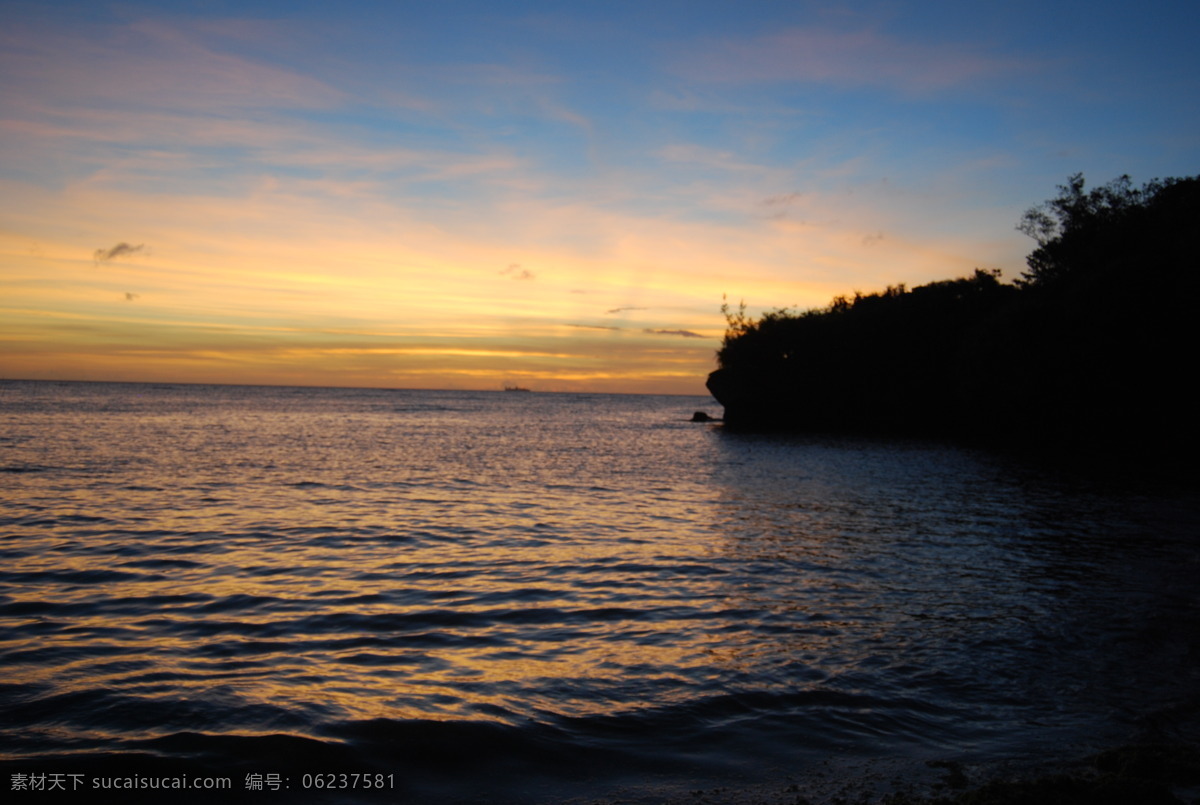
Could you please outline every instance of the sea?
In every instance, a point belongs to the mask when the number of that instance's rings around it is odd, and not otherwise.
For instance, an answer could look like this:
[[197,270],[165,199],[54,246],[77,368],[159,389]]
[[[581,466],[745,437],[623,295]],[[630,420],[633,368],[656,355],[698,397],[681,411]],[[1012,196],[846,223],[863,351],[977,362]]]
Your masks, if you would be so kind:
[[1065,461],[936,441],[858,436],[753,434],[690,419],[695,411],[721,416],[711,397],[1,381],[0,396],[0,783],[8,801],[148,801],[613,803],[830,801],[917,785],[933,791],[959,777],[1073,759],[1130,741],[1194,737],[1200,708],[1200,506],[1195,487],[1151,466]]

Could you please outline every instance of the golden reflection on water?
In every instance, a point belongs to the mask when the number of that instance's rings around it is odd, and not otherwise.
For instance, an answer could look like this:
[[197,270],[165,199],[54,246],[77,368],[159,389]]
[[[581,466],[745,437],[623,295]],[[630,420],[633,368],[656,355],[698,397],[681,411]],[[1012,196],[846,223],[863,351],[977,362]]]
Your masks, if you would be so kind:
[[[688,697],[688,673],[713,663],[712,641],[696,612],[725,606],[720,584],[682,584],[658,569],[669,554],[673,561],[698,562],[712,550],[691,533],[669,530],[642,535],[617,550],[604,541],[571,541],[551,527],[542,535],[410,549],[345,543],[330,547],[308,537],[221,540],[216,537],[194,540],[193,546],[220,545],[220,551],[170,552],[171,561],[197,564],[147,569],[139,558],[107,565],[111,571],[148,574],[135,579],[107,579],[101,584],[61,585],[54,591],[58,604],[86,604],[96,614],[75,613],[70,633],[45,636],[39,648],[69,650],[81,634],[104,635],[111,654],[58,664],[53,673],[61,691],[82,690],[95,686],[145,697],[219,693],[239,703],[299,707],[315,702],[344,718],[493,718],[486,714],[536,705],[566,716],[595,715],[639,704],[605,696],[633,673],[662,683],[655,694],[660,705]],[[24,568],[86,573],[97,569],[89,558],[43,555]],[[44,665],[9,674],[17,683],[46,678]],[[664,500],[656,515],[666,520],[680,514],[684,502]],[[591,506],[587,518],[616,517],[620,512]],[[317,631],[305,631],[303,619],[318,616]],[[229,654],[229,659],[202,656],[209,648]],[[30,590],[30,599],[44,598],[45,590]]]
[[[447,720],[561,724],[556,719],[673,710],[688,725],[761,706],[811,714],[800,692],[837,690],[907,720],[912,735],[927,725],[924,696],[985,711],[998,685],[1015,701],[1036,698],[1039,682],[1028,669],[1046,660],[1047,613],[1061,613],[1063,571],[1094,560],[1045,548],[1021,514],[1026,490],[984,487],[988,475],[951,451],[743,439],[712,429],[663,421],[656,401],[644,418],[579,426],[602,415],[611,401],[521,401],[380,394],[355,416],[297,413],[285,392],[262,392],[287,414],[240,411],[259,398],[219,389],[228,411],[194,405],[183,415],[156,420],[72,409],[9,451],[45,471],[14,473],[0,496],[11,522],[4,536],[5,681],[32,703],[29,730],[143,737],[181,732],[318,735],[342,722]],[[524,418],[517,405],[537,405],[550,424]],[[78,440],[80,429],[106,435],[102,447]],[[768,704],[740,704],[745,693],[768,697]],[[1103,532],[1105,520],[1088,514],[1090,530]],[[624,399],[621,410],[641,411],[642,401]]]
[[[432,513],[421,489],[400,491],[387,505],[357,511],[342,529],[328,526],[332,500],[298,489],[277,490],[261,506],[228,519],[200,509],[158,515],[156,532],[125,532],[120,541],[176,544],[177,549],[146,554],[171,563],[146,566],[141,556],[104,563],[108,570],[140,574],[138,578],[56,587],[58,603],[90,604],[97,614],[75,614],[71,634],[47,636],[40,647],[69,649],[83,633],[101,634],[125,669],[105,670],[114,657],[76,660],[53,669],[62,690],[83,690],[96,685],[138,696],[223,695],[242,705],[321,709],[344,719],[495,719],[497,714],[544,708],[562,716],[601,715],[649,705],[666,706],[695,696],[695,687],[790,656],[816,656],[843,624],[825,621],[817,631],[773,634],[768,643],[737,619],[762,611],[807,613],[820,586],[800,573],[788,579],[784,597],[778,581],[725,572],[725,563],[772,560],[769,539],[748,558],[746,541],[713,539],[713,532],[696,514],[704,509],[699,485],[652,490],[630,509],[629,495],[615,490],[548,490],[535,505],[518,489],[495,489],[480,503],[473,488],[447,490]],[[25,570],[96,571],[93,558],[49,553],[30,559]],[[755,506],[724,506],[738,517],[735,534],[779,525],[759,521]],[[633,678],[653,692],[653,702],[621,691]],[[11,677],[18,682],[43,678],[47,668],[34,666]],[[422,544],[421,533],[439,528],[437,542]],[[795,560],[797,540],[776,548]],[[29,590],[30,598],[44,598],[45,590]]]

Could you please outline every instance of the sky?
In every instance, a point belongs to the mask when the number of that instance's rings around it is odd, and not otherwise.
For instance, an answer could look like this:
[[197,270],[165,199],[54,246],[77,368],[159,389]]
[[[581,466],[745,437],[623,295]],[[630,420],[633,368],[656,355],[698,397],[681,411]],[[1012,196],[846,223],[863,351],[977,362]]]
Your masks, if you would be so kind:
[[1076,172],[1096,186],[1127,173],[1136,182],[1200,174],[1200,4],[1189,2],[806,2],[802,0],[586,2],[223,2],[0,2],[0,378],[434,388],[701,394],[724,332],[723,298],[751,313],[825,306],[835,295],[948,279],[995,267],[1015,280],[1034,244],[1014,228],[1024,210],[1047,199]]

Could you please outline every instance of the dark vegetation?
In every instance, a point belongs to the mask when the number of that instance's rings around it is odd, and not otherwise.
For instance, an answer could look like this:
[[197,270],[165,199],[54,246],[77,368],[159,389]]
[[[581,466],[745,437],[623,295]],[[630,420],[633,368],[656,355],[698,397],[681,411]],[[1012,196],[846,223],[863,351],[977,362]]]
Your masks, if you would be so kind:
[[1115,448],[1167,450],[1196,445],[1192,422],[1200,276],[1200,177],[1158,180],[1136,189],[1126,176],[1087,192],[1082,175],[1076,175],[1049,201],[1026,212],[1018,227],[1038,243],[1027,259],[1028,269],[1013,285],[1001,282],[999,270],[976,270],[973,276],[834,299],[829,307],[797,313],[782,308],[751,321],[743,308],[722,307],[729,326],[708,386],[724,406],[729,426],[951,434],[1038,443],[1075,444],[1097,440]]

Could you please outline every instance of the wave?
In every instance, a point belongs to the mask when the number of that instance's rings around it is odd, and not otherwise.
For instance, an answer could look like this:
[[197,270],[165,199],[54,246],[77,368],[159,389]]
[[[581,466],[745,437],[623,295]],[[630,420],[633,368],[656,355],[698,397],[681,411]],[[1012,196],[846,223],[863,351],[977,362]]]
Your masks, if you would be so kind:
[[[190,774],[225,773],[242,783],[247,774],[275,774],[301,789],[303,774],[392,774],[387,791],[340,790],[315,792],[331,801],[362,802],[398,797],[437,802],[554,802],[584,781],[589,797],[630,781],[653,778],[658,786],[691,786],[815,758],[852,748],[856,741],[885,732],[899,739],[920,739],[923,732],[959,715],[924,703],[882,701],[871,696],[817,691],[771,694],[749,691],[714,695],[673,706],[643,707],[601,716],[530,719],[496,705],[481,709],[470,721],[375,718],[297,723],[295,710],[275,713],[275,730],[255,733],[221,730],[214,725],[269,714],[197,709],[184,701],[157,701],[151,718],[139,699],[90,691],[48,698],[35,713],[18,707],[13,717],[36,723],[83,711],[86,697],[97,697],[100,710],[120,717],[131,735],[90,746],[83,742],[71,754],[29,755],[0,764],[4,770],[49,768],[86,774],[102,766],[108,775],[146,775],[165,765],[187,766]],[[187,722],[194,728],[170,730],[169,725]],[[85,719],[79,726],[85,729],[102,723]],[[138,728],[159,734],[137,736]],[[853,727],[831,730],[839,722]]]
[[[54,402],[29,401],[30,418],[14,417],[3,463],[9,483],[0,485],[0,668],[1,751],[11,771],[120,768],[132,773],[182,767],[251,774],[365,770],[395,775],[394,801],[535,801],[575,779],[704,779],[793,766],[819,754],[987,753],[1117,729],[1146,702],[1165,710],[1190,678],[1183,658],[1195,642],[1194,583],[1176,545],[1194,539],[1194,505],[1177,500],[1167,517],[1154,513],[1155,492],[1113,498],[972,454],[926,445],[758,439],[661,422],[687,416],[694,401],[613,397],[597,407],[561,395],[534,395],[516,420],[501,395],[181,388],[162,391],[108,387]],[[396,416],[391,407],[430,402],[419,414]],[[310,789],[303,800],[358,796]],[[112,403],[104,414],[92,410],[97,395]],[[105,439],[80,442],[84,425]]]

